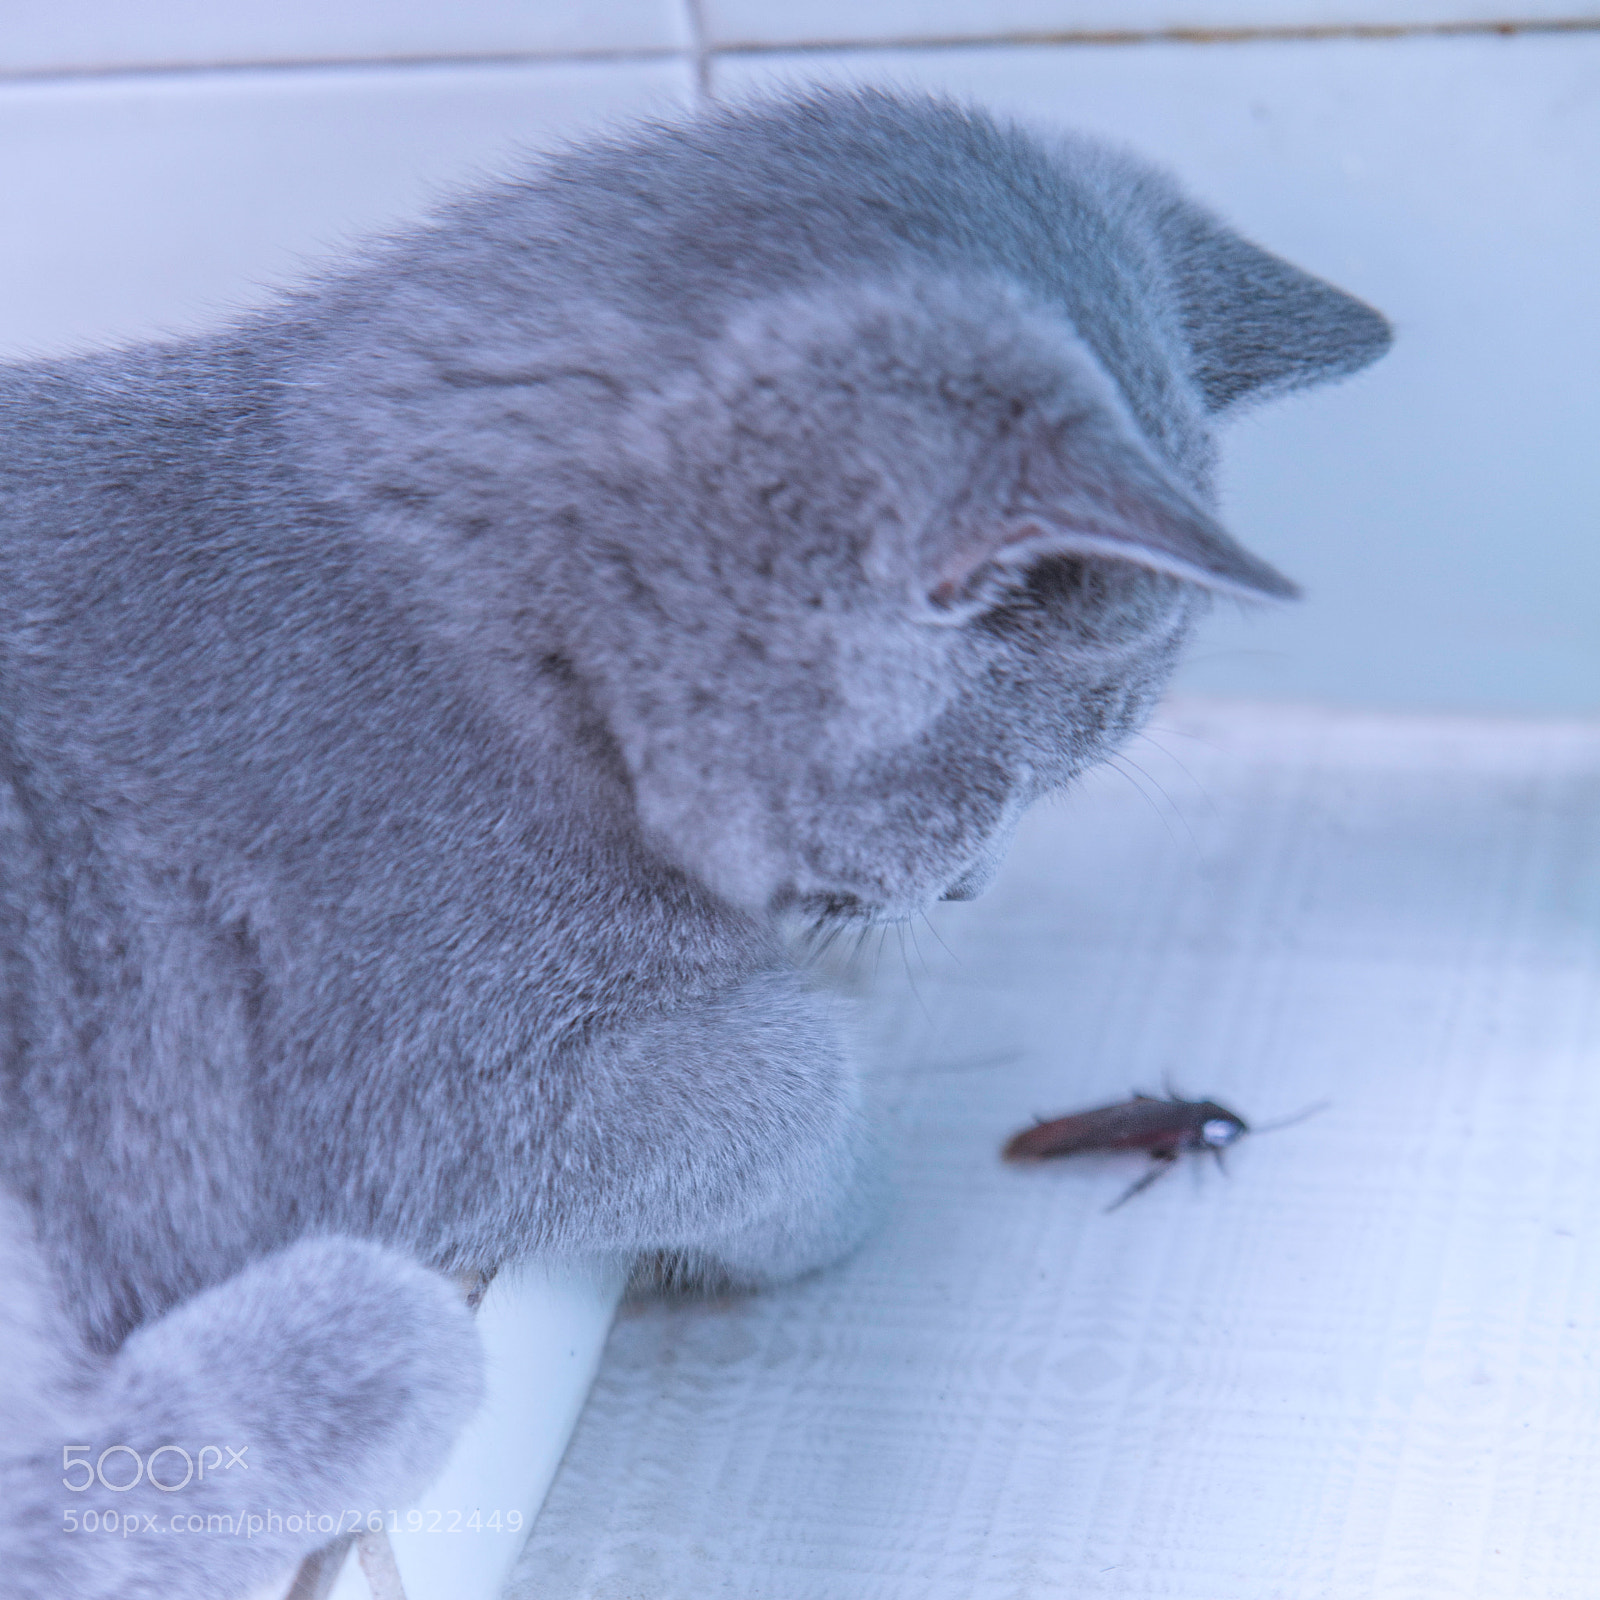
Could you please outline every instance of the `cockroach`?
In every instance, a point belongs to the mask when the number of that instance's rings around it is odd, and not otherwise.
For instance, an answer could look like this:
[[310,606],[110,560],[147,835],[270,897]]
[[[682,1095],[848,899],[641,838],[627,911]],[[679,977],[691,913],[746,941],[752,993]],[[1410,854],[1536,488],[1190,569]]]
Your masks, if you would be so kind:
[[[1173,1096],[1158,1098],[1137,1093],[1125,1101],[1041,1122],[1014,1135],[1001,1150],[1006,1161],[1033,1161],[1088,1152],[1145,1151],[1154,1164],[1107,1208],[1111,1212],[1150,1186],[1185,1153],[1210,1153],[1223,1168],[1223,1152],[1251,1129],[1249,1123],[1228,1108],[1212,1100],[1189,1101]],[[1324,1108],[1320,1102],[1291,1117],[1257,1128],[1257,1132],[1274,1131]]]

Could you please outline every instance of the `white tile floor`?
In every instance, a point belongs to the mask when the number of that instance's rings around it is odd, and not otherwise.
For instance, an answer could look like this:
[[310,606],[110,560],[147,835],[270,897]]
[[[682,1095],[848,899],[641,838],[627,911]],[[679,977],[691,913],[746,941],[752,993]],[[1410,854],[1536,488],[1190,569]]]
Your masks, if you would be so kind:
[[[1600,1551],[1600,1194],[1592,1131],[1600,1117],[1600,722],[1546,725],[1192,704],[1170,708],[1135,756],[1173,801],[1105,773],[1060,808],[1036,815],[989,898],[942,911],[864,985],[901,1192],[889,1224],[854,1263],[794,1290],[723,1305],[635,1310],[615,1327],[598,1382],[508,1596],[522,1600],[1031,1600],[1060,1595],[1176,1600],[1592,1600]],[[1176,1173],[1111,1216],[1101,1211],[1139,1168],[1131,1157],[1016,1171],[997,1161],[998,1144],[1032,1117],[1120,1098],[1170,1079],[1265,1120],[1329,1097],[1322,1115],[1239,1147],[1226,1180],[1210,1169]]]

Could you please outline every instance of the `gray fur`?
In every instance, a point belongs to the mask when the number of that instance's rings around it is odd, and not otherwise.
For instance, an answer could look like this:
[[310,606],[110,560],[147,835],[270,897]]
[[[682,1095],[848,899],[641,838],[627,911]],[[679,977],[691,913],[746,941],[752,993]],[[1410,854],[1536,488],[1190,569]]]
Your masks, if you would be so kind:
[[[1206,592],[1291,593],[1215,521],[1210,414],[1255,392],[1318,381],[1372,360],[1388,337],[1377,314],[1241,241],[1141,165],[1082,141],[1047,144],[945,103],[863,92],[736,107],[555,154],[219,336],[0,372],[6,467],[0,489],[0,1173],[28,1219],[9,1251],[43,1312],[19,1332],[27,1384],[6,1472],[0,1555],[32,1594],[238,1593],[244,1557],[74,1543],[55,1530],[59,1443],[230,1432],[272,1442],[284,1483],[331,1501],[405,1495],[471,1398],[460,1342],[424,1272],[486,1271],[528,1253],[618,1251],[671,1278],[756,1285],[821,1264],[859,1237],[872,1184],[858,1087],[836,1014],[785,953],[782,918],[891,920],[982,887],[1021,811],[1128,737],[1156,698]],[[388,1423],[375,1386],[398,1373]]]

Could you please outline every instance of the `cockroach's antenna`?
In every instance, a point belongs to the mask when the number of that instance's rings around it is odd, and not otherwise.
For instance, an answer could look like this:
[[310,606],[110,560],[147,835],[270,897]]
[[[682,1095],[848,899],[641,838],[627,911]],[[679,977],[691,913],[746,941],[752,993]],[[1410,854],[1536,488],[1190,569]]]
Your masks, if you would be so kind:
[[1325,1099],[1316,1102],[1296,1113],[1269,1123],[1253,1125],[1250,1130],[1252,1135],[1281,1130],[1305,1120],[1329,1108],[1332,1104],[1331,1100]]

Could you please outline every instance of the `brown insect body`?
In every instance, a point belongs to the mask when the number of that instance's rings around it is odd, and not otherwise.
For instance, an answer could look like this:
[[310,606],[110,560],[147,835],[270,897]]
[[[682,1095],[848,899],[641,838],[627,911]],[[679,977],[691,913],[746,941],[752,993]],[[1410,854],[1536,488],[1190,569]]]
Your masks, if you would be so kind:
[[1175,1097],[1159,1098],[1136,1094],[1129,1100],[1038,1123],[1012,1137],[1002,1149],[1005,1160],[1030,1161],[1082,1153],[1133,1150],[1147,1151],[1155,1164],[1107,1209],[1115,1209],[1151,1184],[1184,1153],[1211,1153],[1221,1165],[1223,1151],[1249,1130],[1249,1125],[1230,1109],[1210,1100],[1186,1101]]
[[[1158,1098],[1137,1094],[1129,1100],[1038,1123],[1012,1137],[1002,1152],[1008,1160],[1040,1159],[1086,1152],[1141,1149],[1170,1160],[1181,1152],[1224,1148],[1249,1129],[1246,1121],[1216,1102]],[[1220,1124],[1216,1130],[1208,1129],[1208,1124]]]

